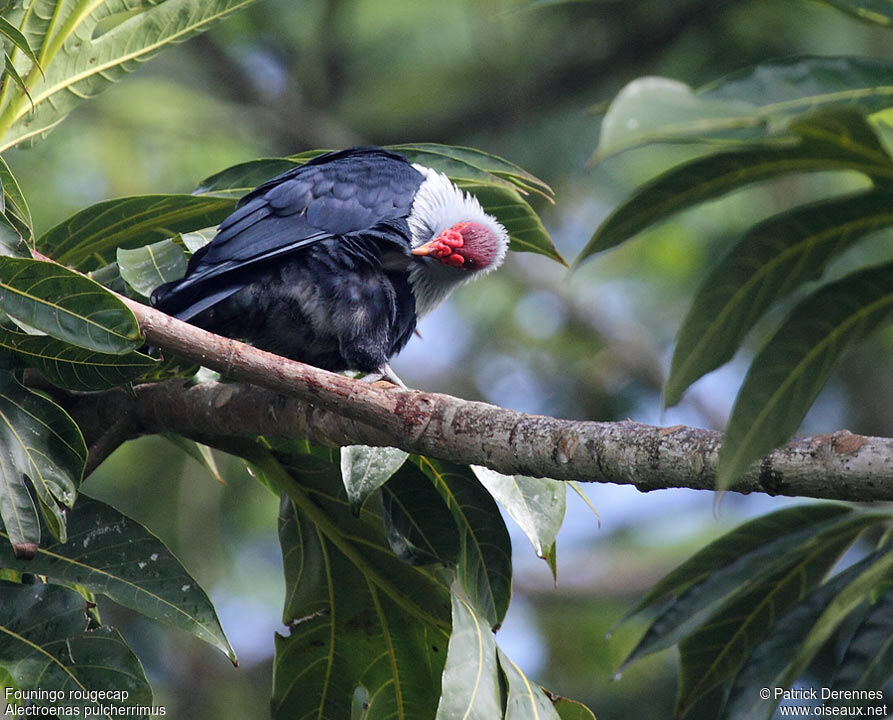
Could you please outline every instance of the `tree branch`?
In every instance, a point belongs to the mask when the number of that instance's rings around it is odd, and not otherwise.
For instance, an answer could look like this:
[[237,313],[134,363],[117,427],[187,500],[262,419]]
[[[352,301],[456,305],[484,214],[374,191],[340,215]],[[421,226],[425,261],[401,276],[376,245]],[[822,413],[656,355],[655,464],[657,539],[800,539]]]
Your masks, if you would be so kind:
[[[368,384],[292,361],[196,328],[134,301],[122,298],[133,309],[148,343],[218,371],[238,383],[204,383],[188,387],[180,380],[74,397],[68,408],[85,432],[89,446],[104,454],[110,451],[108,441],[97,443],[116,417],[126,416],[130,435],[173,431],[225,450],[232,439],[266,434],[307,439],[331,445],[357,444],[387,445],[460,463],[485,465],[505,474],[521,474],[567,480],[631,484],[643,491],[674,487],[713,489],[721,433],[679,426],[664,429],[633,422],[585,422],[530,415],[446,395],[401,389],[384,383]],[[893,500],[893,439],[859,436],[841,430],[833,434],[795,440],[756,463],[732,489],[737,491],[852,500]]]

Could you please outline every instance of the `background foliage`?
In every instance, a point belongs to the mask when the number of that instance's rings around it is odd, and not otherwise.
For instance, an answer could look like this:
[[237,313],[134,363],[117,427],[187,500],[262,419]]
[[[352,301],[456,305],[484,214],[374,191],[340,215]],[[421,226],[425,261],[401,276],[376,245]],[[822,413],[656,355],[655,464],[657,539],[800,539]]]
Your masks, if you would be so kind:
[[[265,0],[157,59],[73,114],[42,145],[4,153],[18,183],[2,167],[9,251],[33,229],[39,247],[115,286],[113,260],[136,293],[152,287],[145,268],[173,275],[200,239],[184,234],[174,244],[152,231],[162,217],[171,233],[212,225],[229,210],[233,196],[273,166],[261,163],[221,177],[219,171],[242,161],[358,142],[437,141],[486,148],[547,179],[561,201],[553,207],[533,193],[529,197],[565,258],[581,258],[643,230],[642,237],[581,265],[570,279],[543,257],[513,256],[506,268],[429,318],[394,368],[413,386],[569,417],[658,420],[665,369],[670,368],[664,421],[722,427],[750,359],[788,312],[795,318],[823,270],[830,309],[872,285],[888,298],[890,274],[846,290],[855,269],[890,262],[886,189],[890,165],[884,114],[867,124],[859,112],[882,108],[884,100],[815,114],[816,85],[807,83],[806,101],[779,114],[766,106],[777,100],[746,71],[730,82],[691,92],[724,74],[763,62],[773,92],[796,94],[790,75],[849,88],[889,87],[889,40],[884,28],[855,22],[825,5],[781,2],[509,3],[280,2]],[[797,511],[804,534],[791,537],[789,517],[748,527],[761,548],[783,548],[785,563],[765,565],[749,586],[746,562],[722,573],[722,543],[707,564],[671,575],[649,596],[704,624],[660,625],[664,607],[649,631],[635,617],[606,644],[604,634],[623,608],[671,565],[758,505],[726,495],[716,520],[709,521],[709,498],[665,494],[648,500],[600,487],[591,491],[604,525],[572,509],[563,535],[556,590],[548,564],[535,565],[524,535],[515,536],[514,599],[498,641],[527,674],[559,693],[584,700],[603,717],[666,717],[672,706],[671,660],[666,654],[634,664],[613,684],[607,679],[629,652],[638,657],[682,639],[678,711],[739,669],[697,651],[721,636],[738,659],[758,644],[759,612],[730,631],[714,622],[773,587],[772,613],[798,604],[864,528],[872,546],[886,517],[841,509]],[[84,483],[84,490],[137,518],[161,537],[209,592],[243,667],[238,671],[184,634],[157,633],[143,616],[179,623],[229,652],[205,595],[171,601],[196,607],[179,621],[165,615],[162,592],[123,598],[106,584],[80,581],[87,596],[102,592],[140,615],[98,599],[103,620],[119,628],[146,668],[157,697],[175,717],[253,716],[266,705],[272,675],[275,702],[288,703],[288,664],[271,671],[269,642],[285,591],[298,586],[287,570],[284,589],[271,521],[278,503],[239,466],[222,459],[226,488],[207,481],[207,468],[154,438],[123,449]],[[175,34],[202,19],[169,1],[122,3],[111,14],[59,15],[56,42],[36,43],[54,3],[35,3],[33,18],[15,4],[7,17],[34,49],[43,69],[36,69],[16,35],[4,33],[11,72],[0,96],[0,123],[7,141],[41,135],[67,111],[151,54],[54,93],[15,94],[16,79],[53,88],[55,58],[65,58],[67,71],[93,67],[101,52],[119,52],[128,27],[142,12],[172,13],[156,26]],[[43,309],[4,328],[0,345],[13,346],[59,385],[92,390],[145,373],[131,318],[91,304]],[[892,434],[890,328],[844,358],[801,428],[808,433],[835,430]],[[810,250],[790,268],[766,260],[762,270],[775,296],[739,300],[748,317],[706,329],[696,309],[729,301],[707,294],[731,277],[740,238],[763,244],[770,259],[779,228]],[[832,675],[842,653],[869,657],[884,602],[853,631],[820,614],[830,596],[800,605],[799,643],[818,627],[807,649],[773,672],[789,680],[802,670]],[[47,466],[26,455],[16,461],[31,477],[42,512],[41,547],[48,547],[70,493],[60,470],[84,454],[74,438],[60,438]],[[440,615],[428,619],[434,633],[452,614],[456,643],[476,635],[480,619],[443,580],[431,579]],[[849,568],[825,593],[849,592],[854,604],[889,574],[889,552]],[[59,281],[7,258],[1,280],[19,292]],[[727,333],[696,370],[681,371],[680,348],[711,331]],[[165,577],[176,578],[180,561],[148,535],[131,562],[171,562]],[[302,533],[293,497],[279,509],[281,539],[293,544]],[[380,506],[365,508],[399,523],[400,475]],[[491,624],[503,618],[505,589],[474,604]],[[673,77],[636,96],[625,83],[648,73]],[[514,664],[500,655],[510,707],[519,681]],[[28,495],[11,493],[17,517],[39,517]],[[538,554],[556,564],[554,537],[530,537]],[[803,413],[771,425],[773,443],[794,431]],[[362,563],[337,574],[352,589],[368,580]],[[675,127],[630,128],[630,117],[668,118]],[[52,346],[60,331],[92,343],[77,350]],[[4,372],[4,400],[14,406],[23,389]],[[773,57],[854,56],[842,64],[816,58],[766,65]],[[453,557],[468,547],[446,537],[433,544]],[[687,592],[704,571],[726,583]],[[674,190],[666,207],[652,202],[663,181]],[[681,393],[697,377],[732,357],[732,363]],[[23,542],[36,527],[12,528],[9,537]],[[642,706],[640,687],[648,683],[655,707]],[[799,390],[804,413],[818,386]],[[280,653],[314,652],[283,640]],[[55,339],[27,334],[42,323]],[[406,542],[406,553],[424,553],[424,543]],[[709,694],[692,714],[718,704]],[[665,139],[686,140],[684,145],[641,144]],[[85,517],[112,509],[86,505]],[[397,612],[384,601],[379,621]],[[685,181],[693,188],[684,202],[678,191]],[[205,3],[222,11],[242,3]],[[317,472],[338,472],[331,458]],[[625,211],[635,221],[616,231]],[[860,3],[836,3],[859,15]],[[15,608],[36,602],[23,592]],[[401,500],[438,507],[424,497]],[[425,472],[407,463],[402,474]]]

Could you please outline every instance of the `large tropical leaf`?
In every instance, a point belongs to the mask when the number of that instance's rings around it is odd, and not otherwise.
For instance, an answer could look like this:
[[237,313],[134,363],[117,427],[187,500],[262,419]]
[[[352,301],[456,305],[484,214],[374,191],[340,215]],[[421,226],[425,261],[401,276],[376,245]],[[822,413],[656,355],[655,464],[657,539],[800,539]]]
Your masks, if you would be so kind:
[[[51,511],[58,511],[57,502],[71,507],[74,502],[87,454],[85,444],[77,425],[61,408],[47,398],[24,387],[10,372],[0,371],[0,516],[6,529],[6,534],[16,554],[26,557],[33,555],[41,538],[41,531],[36,507],[25,479],[26,475],[41,505]],[[64,527],[55,530],[64,535]]]
[[893,191],[887,188],[878,188],[854,195],[817,202],[775,216],[753,227],[726,254],[702,282],[690,309],[679,331],[665,391],[665,404],[677,404],[688,385],[732,358],[748,332],[772,305],[806,282],[819,278],[829,263],[868,233],[893,225]]
[[252,4],[254,0],[100,0],[87,3],[76,0],[34,0],[30,3],[19,3],[5,15],[6,19],[20,31],[36,54],[43,72],[26,52],[13,54],[14,65],[31,94],[13,91],[10,83],[6,83],[0,99],[0,152],[11,146],[43,137],[84,99],[95,96],[171,43],[180,42],[205,29],[213,22],[234,11]]
[[786,130],[786,122],[796,115],[815,110],[845,108],[869,113],[893,106],[893,64],[862,57],[829,57],[807,56],[789,58],[761,64],[732,74],[696,91],[683,83],[665,78],[650,77],[633,81],[618,94],[605,115],[595,159],[599,160],[631,148],[652,142],[709,141],[728,143],[740,143],[770,137]]
[[721,447],[717,475],[719,488],[727,487],[754,461],[786,440],[797,428],[844,351],[890,321],[893,316],[893,262],[851,274],[818,290],[794,308],[784,323],[755,358],[740,389]]
[[699,698],[713,687],[733,676],[759,641],[772,631],[775,620],[801,600],[807,592],[818,585],[861,529],[857,527],[835,542],[818,544],[806,554],[795,556],[796,560],[752,589],[734,595],[726,602],[702,625],[679,644],[680,664],[675,717],[681,717]]
[[144,297],[149,297],[154,289],[163,283],[182,278],[185,273],[187,265],[185,254],[179,245],[170,240],[163,240],[159,242],[132,249],[119,248],[116,254],[120,275],[130,287]]
[[82,348],[102,353],[124,354],[143,344],[139,328],[133,313],[117,298],[96,282],[57,264],[24,258],[0,257],[0,310],[51,336]]
[[779,700],[773,692],[770,700],[762,699],[759,693],[762,688],[786,688],[791,685],[822,643],[854,607],[885,579],[890,581],[893,553],[876,552],[836,575],[810,593],[777,621],[772,631],[755,648],[733,681],[727,703],[721,716],[725,720],[769,720]]
[[490,495],[477,479],[470,467],[458,465],[421,456],[414,459],[444,499],[459,529],[460,551],[457,572],[465,594],[479,615],[485,618],[494,626],[499,626],[507,610],[511,594],[511,541],[497,506]]
[[382,489],[382,499],[386,532],[391,547],[398,557],[412,564],[437,563],[454,568],[459,559],[460,535],[454,518],[441,495],[415,463],[405,463],[390,479]]
[[496,500],[501,504],[530,540],[538,556],[548,560],[555,547],[556,535],[563,522],[566,508],[566,483],[546,478],[536,478],[525,476],[506,476],[484,467],[472,466],[473,470],[478,479]]
[[357,512],[369,496],[380,487],[403,465],[409,454],[399,449],[390,447],[343,446],[340,451],[342,480],[353,510]]
[[[349,551],[344,536],[334,541],[330,528],[323,528],[287,497],[280,508],[280,535],[286,575],[286,620],[291,630],[290,636],[276,636],[272,706],[274,720],[310,716],[327,719],[351,717],[351,706],[354,698],[364,706],[362,717],[408,719],[432,717],[440,691],[440,675],[445,657],[448,634],[444,626],[429,623],[417,614],[408,614],[380,584],[368,566]],[[354,526],[363,523],[346,512]],[[336,473],[328,476],[337,481]]]
[[436,720],[452,720],[457,717],[469,720],[492,720],[503,717],[496,643],[490,630],[488,618],[479,615],[458,582],[452,586],[452,629],[443,677],[443,691],[437,711]]
[[[0,581],[0,664],[21,690],[57,691],[54,699],[42,699],[35,702],[39,706],[55,706],[63,710],[57,716],[66,716],[76,708],[83,717],[89,708],[94,717],[113,718],[127,713],[127,707],[152,705],[152,693],[139,661],[117,631],[107,628],[91,628],[85,621],[86,604],[82,595],[66,587],[38,582],[29,585]],[[19,705],[25,715],[24,703],[12,702],[13,707]],[[13,698],[4,699],[4,708]],[[103,706],[112,708],[108,711],[99,710]]]
[[[624,663],[624,667],[640,657],[669,646],[687,637],[707,623],[714,623],[724,602],[734,606],[742,595],[754,593],[758,587],[777,584],[786,574],[787,570],[803,563],[810,565],[809,558],[823,555],[828,548],[851,542],[865,527],[888,518],[888,514],[837,513],[838,506],[829,506],[827,510],[829,517],[822,522],[823,511],[800,513],[811,520],[794,532],[783,531],[774,536],[762,535],[763,540],[750,551],[742,551],[738,557],[730,558],[693,584],[680,591],[678,595],[665,603],[658,615]],[[729,548],[728,538],[723,538],[717,549],[709,554],[721,557],[726,554],[722,549]],[[759,523],[758,528],[763,532],[773,526]]]
[[760,144],[700,157],[675,167],[637,189],[629,198],[619,205],[599,227],[577,259],[577,265],[593,254],[615,246],[649,226],[683,210],[746,185],[782,174],[835,170],[855,170],[883,182],[893,181],[893,162],[862,115],[851,111],[836,111],[807,116],[792,123],[790,129],[795,135],[787,145]]
[[36,245],[41,252],[66,265],[74,266],[83,271],[96,270],[116,260],[118,248],[137,248],[152,242],[169,238],[173,233],[194,231],[218,224],[232,211],[234,204],[232,200],[210,196],[169,194],[127,197],[104,201],[82,210],[49,230],[38,238]]
[[884,592],[880,593],[879,597],[873,602],[866,615],[853,635],[848,640],[832,684],[835,689],[843,690],[872,689],[881,690],[893,674],[893,584]]
[[48,336],[14,332],[0,328],[0,368],[4,368],[4,359],[11,361],[17,366],[23,365],[37,369],[48,380],[59,387],[83,391],[96,391],[128,383],[150,372],[159,365],[158,360],[136,351],[124,354],[99,353],[80,348]]
[[543,689],[530,681],[516,664],[501,651],[496,649],[500,667],[506,677],[508,688],[508,693],[506,701],[505,720],[561,720],[561,717]]
[[[104,503],[82,495],[68,516],[68,541],[45,543],[31,560],[25,561],[15,558],[7,546],[0,545],[0,566],[43,575],[78,585],[105,596],[150,618],[191,633],[225,653],[235,663],[235,654],[220,625],[212,604],[203,590],[162,542],[141,525]],[[4,527],[0,535],[9,535]]]

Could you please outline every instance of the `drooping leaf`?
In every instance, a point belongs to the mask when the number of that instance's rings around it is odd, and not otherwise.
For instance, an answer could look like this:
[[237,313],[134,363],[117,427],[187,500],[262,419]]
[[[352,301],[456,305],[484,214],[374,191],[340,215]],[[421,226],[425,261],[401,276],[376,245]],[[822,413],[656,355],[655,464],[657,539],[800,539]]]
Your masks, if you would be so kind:
[[[6,15],[9,22],[17,26],[39,58],[44,73],[37,67],[26,67],[19,59],[32,63],[27,57],[17,59],[16,66],[25,73],[24,82],[31,90],[31,99],[24,95],[4,93],[0,113],[0,151],[11,146],[43,137],[84,99],[95,96],[171,43],[180,42],[205,29],[213,22],[237,10],[252,4],[253,0],[208,0],[196,3],[183,0],[164,0],[136,4],[115,0],[104,0],[87,4],[67,2],[60,8],[48,0],[35,0],[37,8],[15,8]],[[96,26],[118,13],[125,19],[108,29]],[[65,22],[56,22],[58,12],[65,10]]]
[[77,347],[51,337],[13,332],[0,328],[0,351],[8,351],[8,355],[0,352],[0,367],[3,367],[3,357],[16,358],[24,365],[38,369],[47,380],[60,387],[82,391],[96,391],[125,384],[150,372],[158,365],[158,360],[138,352],[131,352],[123,355],[99,353]]
[[847,513],[779,537],[767,541],[716,569],[667,603],[626,660],[623,667],[643,656],[669,646],[685,638],[706,622],[730,596],[749,592],[803,557],[820,552],[822,547],[852,540],[863,528],[889,516],[864,513]]
[[733,595],[699,628],[679,643],[680,664],[676,706],[673,716],[680,719],[697,700],[716,685],[733,676],[759,641],[773,630],[775,621],[804,597],[806,593],[818,585],[861,529],[857,527],[837,542],[818,545],[805,555],[796,556],[793,562],[751,589]]
[[173,433],[163,433],[162,436],[182,450],[204,468],[212,478],[221,484],[226,484],[215,459],[210,447]]
[[696,91],[683,83],[665,78],[650,77],[633,81],[620,92],[611,104],[603,120],[600,140],[594,159],[598,161],[631,148],[653,142],[680,142],[703,141],[738,143],[762,139],[786,131],[785,123],[799,114],[809,111],[843,108],[871,113],[893,105],[890,63],[857,56],[801,56],[766,62],[732,74]]
[[340,451],[342,479],[353,511],[357,513],[370,494],[383,485],[404,463],[409,454],[397,448],[360,446],[343,446]]
[[567,266],[566,262],[555,247],[549,235],[537,214],[518,193],[515,189],[495,185],[458,181],[456,185],[476,197],[487,212],[491,214],[504,226],[510,237],[509,249],[513,251],[539,253]]
[[237,199],[241,197],[263,183],[303,163],[289,158],[261,158],[231,166],[202,180],[194,191],[195,195],[211,195],[228,198]]
[[790,131],[796,135],[788,145],[760,144],[697,158],[675,167],[640,187],[602,223],[576,261],[577,265],[593,254],[614,247],[649,226],[681,211],[749,184],[784,174],[834,170],[855,170],[886,181],[893,179],[893,162],[862,115],[851,111],[835,111],[805,117],[792,123]]
[[[222,651],[235,663],[235,654],[221,627],[212,604],[204,591],[162,542],[141,525],[100,501],[81,495],[68,517],[68,542],[45,543],[30,561],[16,559],[8,547],[0,547],[0,566],[45,575],[61,581],[75,583],[155,620],[189,632]],[[8,535],[5,528],[0,534]]]
[[0,34],[11,42],[15,48],[21,50],[32,63],[39,66],[38,60],[35,54],[29,45],[27,40],[18,28],[13,25],[5,18],[0,15]]
[[32,219],[29,207],[18,183],[4,159],[0,156],[0,185],[2,185],[4,205],[4,212],[29,243],[34,236]]
[[508,692],[506,703],[505,720],[562,720],[546,693],[537,685],[529,680],[515,663],[497,648],[497,654],[499,665],[507,680]]
[[129,286],[145,297],[149,297],[154,289],[163,283],[181,278],[185,273],[187,264],[183,250],[171,240],[165,240],[129,250],[122,248],[117,249],[116,259],[120,274]]
[[554,706],[561,720],[596,720],[596,717],[590,709],[581,703],[564,697],[560,697],[555,700]]
[[441,495],[416,465],[412,463],[405,463],[390,479],[382,489],[382,500],[385,528],[390,546],[396,555],[403,560],[412,564],[438,563],[447,566],[455,566],[459,558],[460,536],[456,523]]
[[[860,592],[849,594],[864,597],[861,590],[869,591],[866,586],[877,582],[878,577],[872,577],[865,583],[865,573],[879,570],[889,572],[893,554],[888,553],[886,565],[878,565],[881,553],[874,553],[835,576],[814,590],[775,623],[774,629],[756,647],[733,681],[728,699],[721,717],[725,720],[769,720],[779,701],[773,694],[769,700],[761,698],[759,692],[762,688],[788,688],[812,656],[802,655],[805,639],[814,632],[821,617],[830,610],[838,622],[843,619],[838,611],[852,609],[851,597],[843,596],[844,592],[853,585]],[[829,629],[828,625],[823,628],[822,636]],[[845,603],[837,601],[842,595]]]
[[0,257],[0,310],[58,339],[89,350],[114,354],[124,354],[140,346],[143,342],[136,319],[129,309],[101,285],[58,264],[23,258]]
[[818,278],[831,261],[868,233],[893,225],[893,191],[877,188],[854,195],[813,203],[775,216],[751,228],[728,252],[703,281],[679,331],[665,393],[665,404],[675,405],[692,382],[732,358],[746,335],[771,306],[806,282]]
[[821,288],[794,308],[784,323],[755,358],[740,390],[728,424],[720,452],[717,474],[719,488],[726,488],[754,461],[786,440],[797,428],[843,352],[889,321],[893,315],[893,262],[850,274]]
[[173,233],[194,231],[219,223],[233,210],[233,201],[227,198],[175,194],[126,197],[103,201],[78,212],[40,236],[36,244],[38,250],[63,264],[74,266],[83,271],[95,270],[115,260],[118,248],[134,248],[169,238]]
[[460,548],[457,575],[464,591],[478,615],[488,620],[492,626],[499,626],[507,610],[511,594],[511,543],[509,535],[496,504],[469,467],[418,456],[414,460],[442,496],[453,516],[459,530]]
[[[374,580],[362,563],[357,563],[340,540],[332,542],[332,536],[286,498],[280,512],[280,536],[286,572],[286,619],[291,630],[290,636],[276,636],[272,706],[273,720],[298,717],[343,718],[359,716],[369,718],[391,717],[403,720],[433,716],[440,690],[440,679],[446,647],[446,631],[404,611]],[[355,526],[363,522],[345,513]],[[331,478],[337,480],[337,465]]]
[[[139,661],[117,631],[107,628],[88,629],[85,622],[85,600],[80,594],[63,586],[41,583],[25,585],[0,580],[0,664],[9,674],[19,689],[60,691],[58,700],[38,700],[35,705],[77,709],[83,717],[89,707],[95,717],[113,718],[135,705],[148,706],[152,704],[152,693]],[[106,697],[92,701],[88,697],[101,691]],[[101,706],[113,706],[117,712],[101,712]],[[13,699],[6,698],[4,708]],[[126,701],[120,698],[126,692]]]
[[[7,530],[6,535],[18,554],[26,557],[32,554],[41,538],[40,526],[35,505],[23,476],[28,477],[38,498],[46,506],[55,507],[58,502],[70,507],[74,503],[87,455],[86,447],[78,427],[63,409],[45,397],[26,388],[9,372],[0,371],[0,484],[0,515]],[[9,547],[4,547],[1,552],[9,552]]]
[[432,168],[449,176],[454,181],[483,182],[487,184],[501,184],[512,185],[522,191],[533,191],[547,199],[551,199],[554,193],[551,187],[541,180],[518,166],[495,155],[473,148],[432,143],[410,143],[387,146],[388,148],[404,156],[411,162]]
[[[376,591],[389,598],[409,617],[415,618],[424,625],[443,628],[448,622],[447,586],[440,575],[425,568],[412,567],[394,557],[384,534],[381,511],[371,503],[364,505],[358,518],[351,511],[340,478],[340,469],[337,457],[324,459],[310,454],[283,456],[279,462],[267,453],[247,446],[239,448],[239,454],[248,459],[263,472],[267,479],[288,496],[321,536],[344,556]],[[300,603],[286,605],[286,623],[307,614]],[[300,586],[310,592],[312,583],[303,578]],[[322,592],[328,597],[327,581]],[[290,575],[286,564],[287,583]],[[299,556],[295,562],[303,562]]]
[[837,690],[881,690],[893,674],[893,587],[886,589],[871,606],[868,613],[847,643],[831,687]]
[[864,21],[885,26],[893,26],[893,7],[889,0],[822,0],[822,1]]
[[[784,508],[746,522],[707,545],[659,581],[624,616],[623,620],[633,616],[647,608],[654,606],[671,596],[678,595],[694,585],[710,577],[715,571],[732,564],[740,557],[756,551],[771,542],[795,535],[813,535],[817,527],[851,514],[853,509],[845,504],[821,503]],[[798,543],[796,537],[792,544]]]
[[545,558],[555,542],[555,538],[564,518],[566,506],[566,485],[562,482],[545,478],[534,478],[526,476],[506,476],[482,466],[471,466],[478,479],[496,500],[501,504],[530,540],[538,556]]
[[452,720],[457,717],[469,720],[491,720],[502,717],[502,694],[499,681],[496,643],[489,626],[489,619],[478,614],[475,608],[466,596],[461,585],[457,581],[451,589],[452,613],[452,630],[443,674],[442,693],[437,710],[436,720]]

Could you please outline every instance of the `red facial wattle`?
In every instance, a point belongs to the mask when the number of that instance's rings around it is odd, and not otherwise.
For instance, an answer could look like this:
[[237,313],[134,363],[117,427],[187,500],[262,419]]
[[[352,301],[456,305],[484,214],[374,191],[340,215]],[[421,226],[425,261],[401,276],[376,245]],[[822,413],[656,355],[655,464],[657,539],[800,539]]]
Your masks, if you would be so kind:
[[485,267],[492,261],[495,251],[495,242],[491,230],[480,223],[470,222],[461,222],[443,231],[432,240],[412,250],[412,255],[435,257],[443,264],[454,267],[475,270]]

